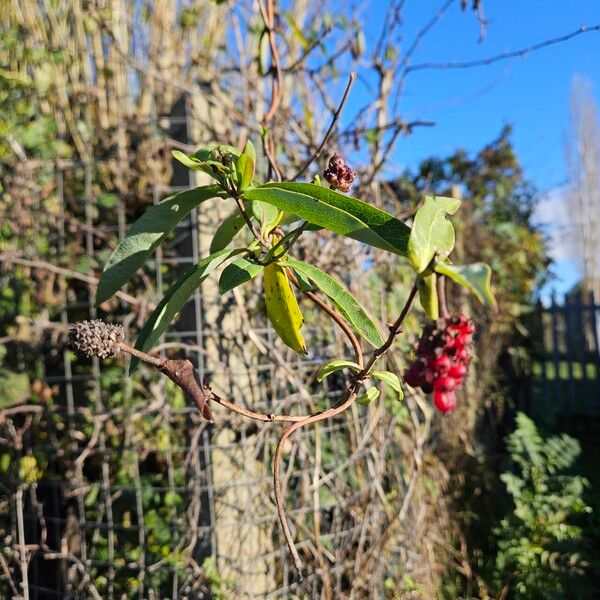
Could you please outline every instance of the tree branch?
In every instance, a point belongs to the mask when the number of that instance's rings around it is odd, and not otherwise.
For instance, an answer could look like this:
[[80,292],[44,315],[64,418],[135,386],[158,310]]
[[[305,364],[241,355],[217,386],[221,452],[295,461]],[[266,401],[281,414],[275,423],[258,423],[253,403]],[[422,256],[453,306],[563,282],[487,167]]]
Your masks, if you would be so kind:
[[419,63],[409,66],[405,69],[405,73],[422,70],[464,69],[481,66],[486,66],[498,62],[518,57],[523,57],[528,54],[549,46],[564,42],[583,34],[587,33],[600,31],[600,23],[589,27],[582,26],[578,29],[568,34],[553,38],[513,51],[508,51],[486,58],[467,61],[435,62],[427,62]]

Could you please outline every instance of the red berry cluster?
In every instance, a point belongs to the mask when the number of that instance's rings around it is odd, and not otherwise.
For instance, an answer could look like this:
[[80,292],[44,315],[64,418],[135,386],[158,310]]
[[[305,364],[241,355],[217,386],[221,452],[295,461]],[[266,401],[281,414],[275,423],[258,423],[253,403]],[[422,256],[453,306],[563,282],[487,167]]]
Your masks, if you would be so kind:
[[329,158],[328,168],[323,172],[323,176],[330,185],[332,189],[338,189],[343,192],[348,192],[355,179],[356,175],[352,168],[348,166],[340,153],[336,152]]
[[440,411],[445,413],[454,409],[456,405],[456,396],[455,391],[462,383],[463,379],[467,373],[469,364],[472,358],[470,346],[475,328],[471,320],[466,315],[461,315],[439,319],[426,326],[417,347],[417,357],[411,364],[405,374],[404,378],[407,384],[415,388],[419,387],[426,393],[433,393],[434,404]]

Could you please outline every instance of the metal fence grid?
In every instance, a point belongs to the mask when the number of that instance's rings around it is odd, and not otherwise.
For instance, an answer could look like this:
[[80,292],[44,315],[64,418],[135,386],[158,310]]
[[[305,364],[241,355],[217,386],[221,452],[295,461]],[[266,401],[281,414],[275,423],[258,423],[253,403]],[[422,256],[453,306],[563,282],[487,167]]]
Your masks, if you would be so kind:
[[[268,598],[319,596],[322,575],[312,574],[300,588],[294,581],[272,500],[270,462],[280,428],[276,424],[258,425],[218,411],[214,426],[201,421],[170,383],[141,368],[134,378],[126,378],[121,361],[81,361],[62,345],[61,350],[42,357],[44,382],[58,391],[51,402],[38,408],[15,456],[44,455],[51,476],[24,484],[6,477],[2,482],[11,502],[10,540],[14,547],[31,553],[29,564],[17,572],[17,583],[28,577],[29,598],[201,598],[205,597]],[[380,476],[391,456],[398,471],[387,475],[391,482],[406,481],[401,450],[390,435],[376,452],[368,439],[381,413],[355,408],[352,414],[298,433],[286,459],[284,476],[292,525],[299,531],[301,552],[313,559],[314,572],[326,567],[330,578],[343,588],[350,563],[368,547],[368,540],[386,513],[373,499],[385,494]],[[327,394],[317,395],[311,381],[315,366],[328,356],[339,355],[340,341],[334,332],[308,325],[305,330],[311,354],[302,361],[276,342],[272,331],[261,318],[260,297],[250,294],[245,299],[245,315],[233,297],[219,298],[213,283],[205,283],[192,297],[172,331],[164,338],[163,351],[184,353],[197,365],[201,377],[209,377],[234,402],[247,403],[257,410],[307,411],[331,403],[341,392],[342,381],[333,379]],[[107,240],[126,231],[129,218],[129,198],[120,194],[113,205],[98,187],[98,163],[61,165],[55,168],[56,193],[65,213],[79,222],[75,237],[65,217],[53,242],[61,255],[82,235],[89,264],[105,261]],[[153,296],[159,297],[179,272],[198,260],[214,229],[214,214],[195,211],[177,229],[164,251],[159,251],[146,271]],[[79,281],[66,279],[62,309],[50,319],[59,325],[105,315],[94,307],[92,288]],[[175,171],[173,185],[137,192],[137,204],[153,202],[190,185],[187,172]],[[133,336],[141,315],[121,301],[108,318],[122,321]],[[168,119],[170,130],[186,124],[187,117]],[[259,338],[259,344],[248,342],[247,327]],[[12,593],[6,582],[5,596]]]

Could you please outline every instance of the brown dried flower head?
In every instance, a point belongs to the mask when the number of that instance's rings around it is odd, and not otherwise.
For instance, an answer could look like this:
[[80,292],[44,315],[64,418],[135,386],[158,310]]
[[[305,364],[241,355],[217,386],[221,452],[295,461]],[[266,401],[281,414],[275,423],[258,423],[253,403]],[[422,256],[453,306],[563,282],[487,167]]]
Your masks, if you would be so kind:
[[111,325],[99,320],[91,320],[72,324],[69,329],[69,344],[74,351],[79,354],[90,358],[97,357],[103,359],[115,355],[120,352],[119,343],[124,340],[124,331],[122,325]]
[[339,152],[335,152],[329,160],[328,167],[323,173],[324,178],[330,185],[332,189],[338,189],[343,192],[348,192],[357,175],[352,168],[347,165],[343,157]]

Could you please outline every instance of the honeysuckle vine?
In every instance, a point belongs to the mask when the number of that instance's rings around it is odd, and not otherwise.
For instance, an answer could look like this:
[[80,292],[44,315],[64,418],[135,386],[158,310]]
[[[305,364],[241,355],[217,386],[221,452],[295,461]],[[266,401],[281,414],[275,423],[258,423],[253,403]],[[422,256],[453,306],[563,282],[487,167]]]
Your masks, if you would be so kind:
[[[70,340],[76,351],[91,356],[106,357],[120,353],[130,354],[132,372],[140,361],[152,366],[175,382],[195,404],[204,418],[212,420],[210,404],[214,402],[244,417],[259,421],[288,423],[279,440],[273,459],[274,494],[279,519],[299,577],[304,568],[286,517],[280,473],[284,443],[301,427],[339,415],[355,403],[366,404],[377,400],[383,386],[401,402],[407,384],[433,394],[435,405],[444,413],[456,405],[455,389],[461,384],[468,368],[473,325],[465,315],[450,316],[445,305],[445,281],[450,279],[472,291],[488,308],[496,307],[490,289],[490,269],[486,264],[454,265],[449,258],[455,244],[455,232],[449,217],[461,207],[459,199],[425,196],[410,225],[364,201],[347,195],[356,175],[339,152],[332,155],[325,170],[311,182],[263,182],[256,180],[256,153],[250,141],[242,151],[230,146],[212,145],[187,156],[178,150],[172,155],[189,168],[209,175],[214,182],[172,195],[148,210],[130,229],[108,260],[97,290],[96,303],[103,303],[122,288],[190,211],[209,201],[231,203],[232,212],[219,224],[210,247],[210,254],[186,271],[169,289],[141,330],[133,347],[124,340],[122,328],[95,320],[72,325]],[[225,294],[262,276],[267,313],[276,333],[287,346],[302,355],[308,351],[302,334],[303,318],[298,296],[307,298],[342,330],[354,356],[339,357],[320,366],[317,381],[345,368],[349,374],[345,392],[338,403],[323,411],[302,416],[258,413],[217,396],[206,382],[201,382],[191,361],[158,358],[150,353],[192,294],[210,274],[219,271],[219,292]],[[416,273],[406,302],[397,319],[387,326],[386,333],[337,278],[293,256],[294,246],[303,235],[314,235],[320,228],[399,256],[410,263]],[[376,363],[392,346],[417,296],[429,319],[406,375],[375,369]]]

